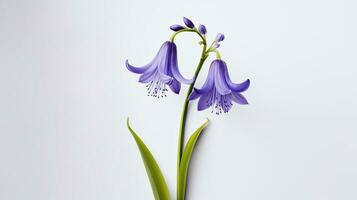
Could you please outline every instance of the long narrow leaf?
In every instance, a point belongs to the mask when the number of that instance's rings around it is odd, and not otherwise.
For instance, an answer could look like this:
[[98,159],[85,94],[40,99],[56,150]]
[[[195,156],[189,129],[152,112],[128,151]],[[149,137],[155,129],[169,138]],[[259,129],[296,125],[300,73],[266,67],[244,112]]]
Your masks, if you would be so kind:
[[127,118],[127,126],[134,138],[140,151],[142,159],[144,163],[146,170],[148,176],[150,181],[155,200],[170,200],[170,196],[168,188],[164,178],[160,169],[158,165],[153,156],[142,140],[140,138],[134,131],[130,126],[129,122],[129,118]]
[[208,124],[208,120],[206,120],[206,122],[201,125],[192,135],[189,139],[184,149],[180,165],[179,177],[178,185],[179,183],[178,192],[178,200],[184,200],[185,198],[186,186],[186,182],[189,165],[190,160],[197,141],[202,131]]

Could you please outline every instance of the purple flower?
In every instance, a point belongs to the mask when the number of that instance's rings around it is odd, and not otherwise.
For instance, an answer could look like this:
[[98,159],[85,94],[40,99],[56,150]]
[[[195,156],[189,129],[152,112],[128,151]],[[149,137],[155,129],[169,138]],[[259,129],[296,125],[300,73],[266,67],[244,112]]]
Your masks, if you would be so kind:
[[181,83],[187,84],[191,84],[193,81],[193,79],[185,79],[181,74],[178,68],[177,55],[177,49],[175,43],[168,41],[161,46],[159,51],[155,57],[151,62],[146,65],[142,67],[135,67],[129,64],[128,60],[126,60],[126,65],[127,69],[134,73],[140,74],[139,82],[147,84],[148,96],[158,97],[158,98],[166,96],[166,85],[168,85],[173,92],[177,94],[179,93],[181,87]]
[[177,31],[184,29],[184,27],[180,25],[176,24],[175,24],[171,26],[170,25],[170,29],[176,32]]
[[183,20],[186,26],[190,28],[194,28],[195,27],[193,22],[189,19],[185,17],[183,17]]
[[205,35],[207,32],[207,30],[205,26],[201,24],[200,24],[198,29],[201,34]]
[[194,91],[189,95],[189,100],[193,100],[199,98],[198,107],[199,111],[212,107],[212,113],[220,114],[222,111],[225,113],[229,111],[233,105],[232,102],[233,101],[239,104],[249,104],[245,98],[241,93],[248,89],[250,84],[250,80],[248,79],[242,83],[238,84],[234,83],[230,80],[226,63],[222,60],[218,59],[212,62],[209,70],[207,79],[201,89],[194,88]]

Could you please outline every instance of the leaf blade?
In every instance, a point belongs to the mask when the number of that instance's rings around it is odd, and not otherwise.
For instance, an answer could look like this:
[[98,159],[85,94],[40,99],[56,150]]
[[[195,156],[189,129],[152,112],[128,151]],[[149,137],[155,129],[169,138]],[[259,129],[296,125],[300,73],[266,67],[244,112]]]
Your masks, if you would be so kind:
[[127,118],[127,126],[130,132],[134,138],[136,142],[140,152],[142,159],[144,163],[145,167],[152,189],[155,199],[156,200],[170,200],[170,195],[166,182],[162,173],[155,159],[145,144],[141,139],[135,132],[131,127],[129,123],[129,118]]
[[179,176],[178,185],[179,183],[178,190],[178,200],[183,200],[185,199],[186,187],[186,182],[189,165],[191,157],[197,141],[202,131],[208,124],[208,120],[207,118],[205,122],[192,134],[187,143],[184,149],[181,160],[179,172]]

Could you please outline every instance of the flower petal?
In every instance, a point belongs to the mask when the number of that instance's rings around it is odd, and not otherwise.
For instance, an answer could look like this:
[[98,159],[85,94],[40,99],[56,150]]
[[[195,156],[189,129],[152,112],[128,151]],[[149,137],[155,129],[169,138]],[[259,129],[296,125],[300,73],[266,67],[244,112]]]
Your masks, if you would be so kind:
[[224,112],[227,113],[231,108],[233,104],[232,103],[232,95],[230,94],[228,95],[223,95],[219,98],[221,98],[220,100],[221,106]]
[[168,47],[168,42],[164,42],[166,43],[163,43],[158,52],[155,56],[153,60],[149,63],[145,65],[142,67],[137,67],[133,66],[128,63],[128,60],[126,60],[126,66],[128,70],[134,73],[141,74],[145,72],[151,68],[151,70],[154,70],[157,66],[157,65],[161,60],[164,55],[162,55],[166,52],[165,48],[166,50]]
[[203,87],[200,89],[194,88],[194,91],[200,95],[206,94],[207,93],[211,91],[211,88],[207,87]]
[[194,100],[200,97],[202,95],[198,93],[194,90],[193,90],[190,95],[188,99],[189,100]]
[[212,95],[211,93],[207,93],[207,94],[202,95],[199,100],[198,103],[198,108],[197,106],[198,111],[201,111],[206,109],[211,106],[210,98]]
[[126,62],[127,63],[125,63],[128,70],[134,73],[141,74],[147,70],[151,66],[152,62],[151,62],[148,64],[142,67],[135,67],[129,64],[127,59]]
[[177,49],[175,44],[173,42],[171,48],[170,54],[171,52],[170,58],[171,56],[171,59],[168,66],[170,71],[175,79],[176,79],[180,82],[185,84],[189,84],[193,83],[194,79],[187,79],[183,77],[179,71],[178,67],[177,54]]
[[224,61],[220,60],[216,60],[212,62],[215,66],[216,70],[215,81],[214,79],[215,84],[215,88],[216,88],[218,93],[222,95],[225,95],[231,93],[231,91],[225,79],[225,73],[227,69],[224,65]]
[[250,80],[248,79],[245,81],[239,84],[233,83],[230,78],[229,75],[227,66],[225,62],[224,61],[225,74],[225,78],[228,85],[231,90],[235,92],[243,92],[247,90],[249,88],[250,84]]
[[181,86],[180,82],[176,81],[178,80],[173,79],[171,84],[169,86],[172,91],[177,94],[179,94]]
[[158,74],[157,70],[150,70],[152,71],[147,71],[142,74],[139,79],[139,82],[144,83],[148,83],[157,77],[157,72]]
[[168,74],[167,73],[170,60],[170,54],[172,43],[167,41],[166,43],[165,41],[165,47],[161,49],[160,54],[161,55],[157,58],[158,62],[158,66],[157,67],[160,73]]
[[239,104],[244,105],[248,104],[248,102],[246,98],[241,94],[237,92],[233,92],[232,95],[232,100]]
[[239,84],[236,84],[229,81],[231,80],[227,80],[227,83],[232,91],[237,92],[243,92],[247,90],[249,88],[250,84],[250,80],[248,78],[247,80]]
[[174,79],[173,78],[169,76],[159,72],[159,76],[161,81],[166,84],[171,84]]
[[201,95],[211,91],[214,89],[214,84],[215,70],[215,64],[212,62],[210,66],[210,68],[205,82],[201,88],[201,89],[194,88],[194,91],[199,94],[201,94]]

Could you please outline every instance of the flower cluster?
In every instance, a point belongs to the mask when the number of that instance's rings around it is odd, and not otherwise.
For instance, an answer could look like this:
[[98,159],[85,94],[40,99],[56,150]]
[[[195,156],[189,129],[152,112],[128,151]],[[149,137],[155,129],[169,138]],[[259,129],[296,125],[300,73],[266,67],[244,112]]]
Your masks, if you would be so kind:
[[[211,107],[213,113],[218,114],[228,112],[232,106],[232,102],[235,102],[239,104],[248,104],[247,100],[241,93],[245,91],[249,88],[250,83],[249,79],[239,84],[234,83],[231,81],[226,63],[222,59],[217,49],[225,38],[224,34],[219,33],[211,45],[204,53],[207,55],[212,52],[216,53],[217,59],[211,63],[207,78],[201,89],[194,88],[189,96],[189,100],[199,99],[198,104],[198,110],[204,110]],[[165,97],[168,90],[167,85],[174,93],[179,94],[181,88],[181,84],[195,84],[196,77],[189,79],[183,77],[179,70],[177,56],[177,48],[172,39],[163,43],[157,54],[151,62],[141,67],[135,67],[129,64],[128,60],[126,60],[126,65],[127,69],[134,73],[140,74],[139,82],[147,84],[147,88],[148,96],[152,96],[158,98]],[[196,28],[193,22],[189,19],[184,17],[183,21],[185,25],[174,24],[169,28],[177,33],[187,31],[195,32],[205,39],[205,37],[207,30],[205,26],[201,24]]]

